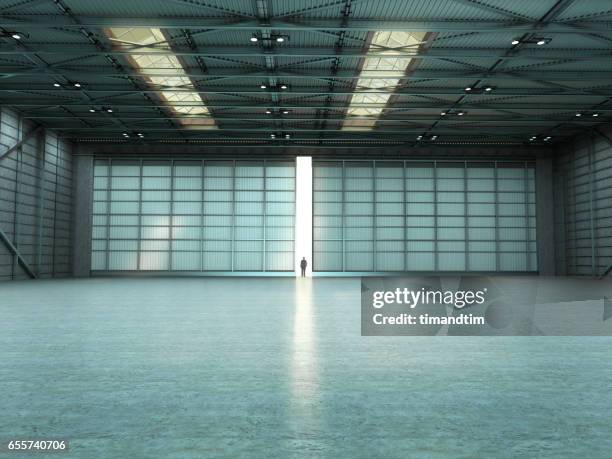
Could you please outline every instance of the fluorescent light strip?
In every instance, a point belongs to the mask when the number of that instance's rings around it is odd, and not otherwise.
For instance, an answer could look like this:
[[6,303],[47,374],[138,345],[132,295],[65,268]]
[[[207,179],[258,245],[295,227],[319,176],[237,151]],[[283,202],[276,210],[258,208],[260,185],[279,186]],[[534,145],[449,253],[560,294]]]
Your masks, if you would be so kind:
[[[374,33],[368,52],[376,52],[376,56],[365,57],[360,77],[357,81],[356,90],[351,99],[347,113],[347,118],[344,122],[342,129],[362,131],[373,129],[384,109],[375,106],[386,106],[393,92],[403,77],[412,59],[411,57],[392,57],[405,51],[405,47],[417,47],[422,43],[425,33],[414,33],[402,31],[379,31]],[[389,94],[378,94],[358,93],[365,89],[389,89]],[[383,71],[385,75],[398,76],[395,78],[375,78],[376,73]],[[371,119],[350,119],[351,116],[371,117]],[[370,104],[374,107],[361,107]]]
[[[168,53],[170,47],[161,29],[155,28],[111,28],[107,30],[111,40],[130,50],[130,57],[135,66],[143,75],[147,75],[150,82],[158,87],[193,89],[193,84],[176,56]],[[159,89],[158,94],[177,115],[188,115],[178,120],[184,127],[191,129],[213,129],[217,127],[211,114],[197,91],[172,92]],[[186,103],[196,104],[191,106],[179,106],[174,103]],[[151,74],[159,75],[166,72],[169,76],[152,76]],[[149,54],[139,54],[138,51],[145,51]],[[152,54],[157,50],[161,53],[158,55]]]

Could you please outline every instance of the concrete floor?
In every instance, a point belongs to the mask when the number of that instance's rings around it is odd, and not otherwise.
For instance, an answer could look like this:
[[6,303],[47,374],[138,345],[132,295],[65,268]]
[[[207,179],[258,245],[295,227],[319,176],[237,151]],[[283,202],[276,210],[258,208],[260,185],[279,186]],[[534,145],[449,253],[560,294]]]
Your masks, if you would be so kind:
[[360,337],[359,279],[232,279],[228,278],[108,279],[7,282],[0,285],[0,357],[0,438],[65,438],[71,442],[71,452],[48,457],[109,458],[387,458],[609,458],[612,450],[612,338],[496,337]]

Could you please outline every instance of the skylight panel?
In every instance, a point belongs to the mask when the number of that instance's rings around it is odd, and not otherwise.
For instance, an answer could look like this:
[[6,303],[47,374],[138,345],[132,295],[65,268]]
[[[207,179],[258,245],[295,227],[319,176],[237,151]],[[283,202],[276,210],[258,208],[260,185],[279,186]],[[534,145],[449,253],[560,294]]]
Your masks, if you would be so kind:
[[[217,127],[209,110],[197,91],[190,91],[194,86],[177,57],[167,52],[170,48],[162,31],[157,28],[109,28],[110,39],[118,43],[130,52],[130,58],[140,73],[147,76],[148,80],[158,89],[158,95],[175,114],[190,116],[177,119],[183,126],[193,129],[213,129]],[[184,89],[184,91],[171,91],[167,89]],[[149,54],[139,54],[145,51]],[[151,54],[156,52],[157,50],[160,54]]]
[[[361,72],[357,81],[355,92],[351,98],[347,112],[347,117],[342,126],[342,130],[370,130],[374,128],[378,119],[384,110],[392,94],[396,90],[410,63],[413,58],[399,55],[406,53],[406,48],[412,48],[416,52],[426,33],[414,33],[402,31],[380,31],[375,33],[363,63]],[[387,90],[389,93],[367,93],[368,90]],[[371,119],[350,119],[352,116],[371,117]],[[377,74],[383,74],[386,78],[376,78]]]

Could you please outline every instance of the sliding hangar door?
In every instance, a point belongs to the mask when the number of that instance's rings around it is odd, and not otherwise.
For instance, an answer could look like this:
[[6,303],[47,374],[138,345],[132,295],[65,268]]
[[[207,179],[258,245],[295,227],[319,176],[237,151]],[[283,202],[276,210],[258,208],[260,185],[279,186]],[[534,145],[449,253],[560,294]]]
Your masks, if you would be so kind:
[[[530,272],[537,271],[535,221],[535,184],[534,163],[527,161],[339,161],[313,161],[312,172],[313,199],[312,208],[312,267],[315,272],[348,273],[426,271]],[[97,159],[94,166],[92,233],[92,272],[137,271],[230,273],[235,272],[294,272],[295,254],[296,161],[199,160],[139,160]]]
[[94,168],[92,236],[92,271],[275,272],[294,271],[295,162],[265,161],[182,161],[174,160],[156,161],[148,160],[132,161],[104,159],[95,161]]
[[313,177],[314,211],[313,270],[321,272],[336,271],[352,272],[435,271],[529,272],[537,270],[536,250],[535,191],[534,162],[413,161],[326,161],[314,163]]

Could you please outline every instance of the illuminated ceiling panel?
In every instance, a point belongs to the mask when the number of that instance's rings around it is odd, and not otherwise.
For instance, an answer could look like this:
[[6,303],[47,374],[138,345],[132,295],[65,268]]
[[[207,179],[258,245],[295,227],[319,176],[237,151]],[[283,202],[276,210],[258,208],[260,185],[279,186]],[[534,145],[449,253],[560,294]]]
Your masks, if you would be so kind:
[[[177,57],[167,52],[170,48],[162,31],[156,28],[109,28],[110,39],[130,51],[130,57],[135,67],[154,85],[159,88],[158,95],[176,115],[185,115],[185,118],[179,118],[178,122],[188,129],[213,129],[217,127],[211,114],[197,91],[188,89],[195,89],[191,81]],[[163,89],[180,89],[185,91],[172,91]],[[138,54],[145,51],[149,54]],[[180,106],[185,103],[191,106]],[[167,76],[158,76],[161,74],[167,74]],[[156,51],[161,53],[155,56]]]
[[[415,53],[423,40],[426,33],[414,33],[402,31],[381,31],[375,32],[368,51],[370,55],[366,54],[360,77],[357,81],[355,92],[351,99],[347,113],[347,118],[343,124],[342,130],[369,130],[374,127],[385,106],[404,75],[412,59],[411,57],[393,57],[406,52],[406,48],[413,48]],[[389,93],[359,93],[373,89],[384,89]],[[376,74],[381,74],[398,78],[376,78]],[[371,119],[349,119],[353,117],[371,117]]]

